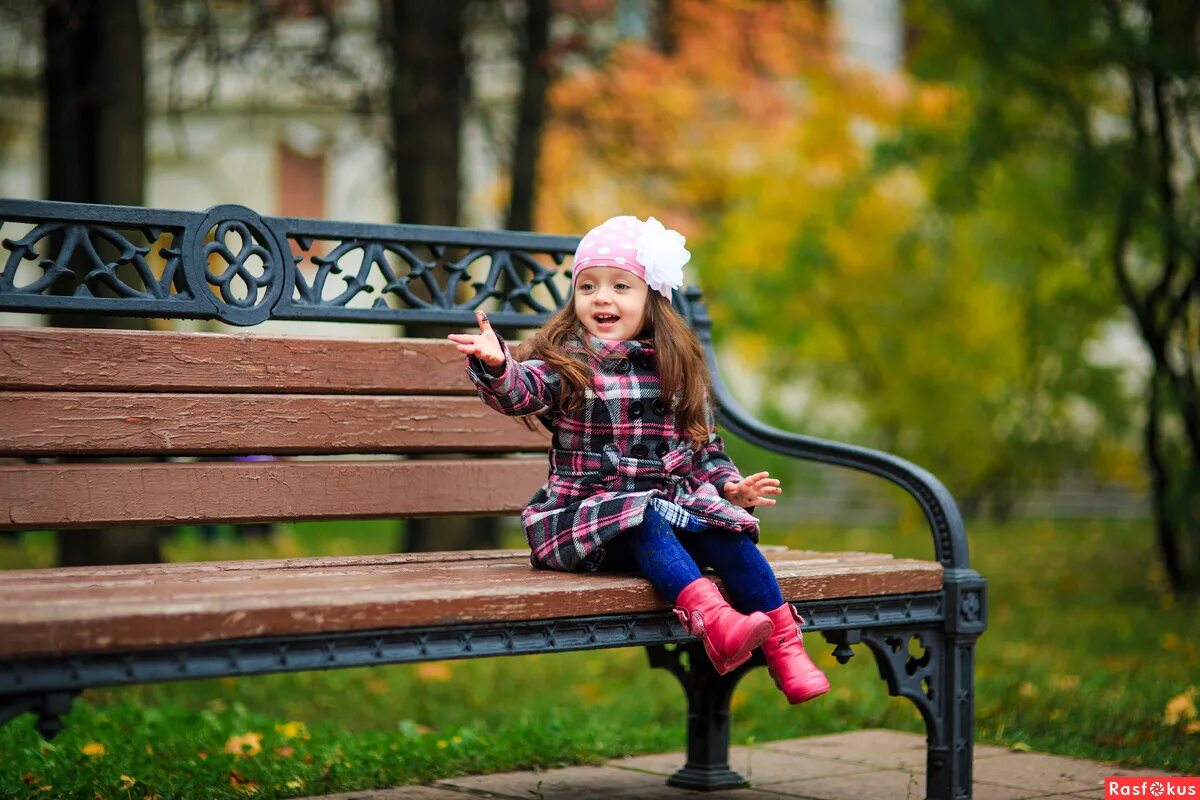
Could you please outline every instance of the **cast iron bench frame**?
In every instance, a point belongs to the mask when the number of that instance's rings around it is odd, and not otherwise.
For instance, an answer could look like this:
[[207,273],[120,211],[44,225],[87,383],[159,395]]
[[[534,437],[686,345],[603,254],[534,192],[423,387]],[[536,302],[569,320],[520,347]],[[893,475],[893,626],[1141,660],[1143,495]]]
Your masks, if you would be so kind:
[[[537,327],[568,298],[563,263],[574,251],[578,238],[429,226],[365,224],[262,216],[244,206],[224,205],[196,212],[7,199],[0,199],[0,221],[33,225],[26,235],[0,243],[0,310],[32,313],[75,312],[147,317],[215,319],[242,327],[273,319],[452,325],[472,330],[475,308],[488,301],[491,324],[507,331]],[[669,613],[648,613],[251,638],[158,649],[0,662],[0,725],[23,712],[35,712],[42,736],[56,735],[72,698],[85,688],[195,678],[629,646],[646,646],[651,666],[668,669],[681,681],[688,699],[687,764],[668,781],[686,788],[719,789],[746,785],[728,764],[730,698],[741,676],[764,663],[760,654],[730,676],[715,675],[698,644]],[[674,303],[699,336],[712,372],[718,420],[725,430],[767,450],[801,459],[859,470],[896,483],[915,499],[927,520],[944,579],[940,591],[795,602],[808,631],[820,631],[844,664],[860,643],[871,649],[890,694],[911,699],[927,727],[927,797],[959,799],[971,797],[975,642],[986,627],[986,581],[969,566],[965,528],[953,498],[937,478],[916,465],[888,453],[781,431],[754,419],[734,400],[720,373],[713,349],[712,325],[698,289],[677,292]],[[385,271],[390,304],[381,297],[365,308],[357,298],[373,291],[366,278],[372,268]],[[18,286],[17,266],[35,260],[44,274]],[[347,275],[339,261],[349,253],[362,253],[357,275]],[[159,275],[146,263],[152,242],[167,265]],[[471,265],[488,258],[488,276],[469,285]],[[346,288],[331,298],[327,281],[340,273]],[[74,295],[50,294],[55,285],[75,286]],[[297,266],[305,258],[317,274],[310,280]],[[241,238],[241,247],[230,248],[231,232]],[[407,265],[408,274],[395,274],[396,262]],[[108,261],[99,253],[106,249],[120,254]],[[248,291],[239,296],[235,276]],[[922,654],[909,652],[914,639]],[[246,268],[255,257],[262,268]]]

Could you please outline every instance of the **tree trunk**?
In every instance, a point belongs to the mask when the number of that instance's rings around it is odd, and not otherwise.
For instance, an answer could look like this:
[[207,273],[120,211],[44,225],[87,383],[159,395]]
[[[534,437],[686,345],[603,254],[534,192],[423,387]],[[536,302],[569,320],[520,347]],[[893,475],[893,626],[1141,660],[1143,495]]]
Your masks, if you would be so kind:
[[[145,160],[145,118],[143,36],[137,0],[59,0],[46,5],[43,17],[44,39],[46,194],[49,199],[93,203],[140,205],[144,202]],[[58,531],[59,561],[64,565],[161,562],[158,532],[151,527],[126,527],[118,529]],[[51,314],[51,325],[63,327],[147,327],[145,320],[128,320],[77,313]],[[72,264],[78,284],[88,266]],[[74,287],[60,284],[55,290],[69,295]]]
[[[465,0],[445,0],[436,4],[403,0],[384,4],[385,21],[392,46],[393,76],[391,95],[391,124],[394,152],[395,190],[399,208],[399,222],[416,224],[458,225],[459,208],[462,119],[467,98],[466,58],[463,50]],[[409,519],[402,527],[400,549],[412,552],[424,551],[493,548],[498,544],[498,518],[441,517]],[[407,336],[441,338],[458,328],[425,325],[406,327]]]
[[522,57],[522,87],[517,119],[513,158],[511,196],[506,227],[510,230],[532,230],[537,176],[537,165],[545,114],[545,101],[550,79],[548,56],[549,32],[551,14],[549,0],[527,0],[527,6]]

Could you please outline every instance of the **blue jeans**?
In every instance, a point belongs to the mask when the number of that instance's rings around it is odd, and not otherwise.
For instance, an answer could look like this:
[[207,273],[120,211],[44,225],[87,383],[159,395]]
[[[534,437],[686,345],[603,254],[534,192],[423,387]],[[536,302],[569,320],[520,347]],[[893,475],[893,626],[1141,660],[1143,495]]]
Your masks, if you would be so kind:
[[723,581],[729,592],[732,606],[742,613],[773,610],[784,603],[778,583],[768,563],[748,535],[704,527],[696,521],[678,533],[653,507],[647,506],[641,527],[623,532],[606,544],[606,554],[599,567],[600,571],[640,571],[662,596],[673,603],[682,589],[701,576],[700,568],[711,567]]

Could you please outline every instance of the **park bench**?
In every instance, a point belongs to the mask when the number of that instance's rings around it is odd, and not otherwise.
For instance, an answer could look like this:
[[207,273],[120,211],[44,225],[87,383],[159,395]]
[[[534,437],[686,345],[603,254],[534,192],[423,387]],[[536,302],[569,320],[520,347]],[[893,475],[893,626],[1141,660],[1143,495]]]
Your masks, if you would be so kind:
[[[480,403],[452,344],[442,340],[29,327],[0,328],[0,530],[518,513],[546,477],[548,434],[497,414]],[[687,696],[687,759],[671,784],[716,790],[745,784],[728,765],[730,698],[742,674],[763,664],[761,654],[732,674],[720,677],[646,580],[634,575],[573,575],[533,569],[526,550],[477,551],[14,570],[0,573],[0,723],[31,711],[43,736],[55,735],[74,695],[89,687],[303,670],[635,646],[647,648],[650,664],[676,674]],[[246,327],[271,319],[474,326],[473,308],[484,307],[495,327],[513,332],[539,325],[566,296],[573,237],[263,217],[239,205],[192,212],[0,199],[0,311],[113,314],[129,317],[214,319]],[[917,560],[876,553],[822,553],[763,546],[787,597],[844,663],[861,643],[873,653],[891,695],[910,698],[928,726],[927,795],[933,799],[971,796],[974,642],[986,626],[986,582],[969,567],[964,527],[954,501],[934,476],[892,455],[779,431],[751,418],[734,400],[716,366],[709,317],[694,287],[674,299],[702,341],[712,368],[719,420],[726,431],[776,453],[865,471],[898,483],[914,497],[930,524],[934,559]],[[249,454],[278,456],[270,461],[230,461]]]

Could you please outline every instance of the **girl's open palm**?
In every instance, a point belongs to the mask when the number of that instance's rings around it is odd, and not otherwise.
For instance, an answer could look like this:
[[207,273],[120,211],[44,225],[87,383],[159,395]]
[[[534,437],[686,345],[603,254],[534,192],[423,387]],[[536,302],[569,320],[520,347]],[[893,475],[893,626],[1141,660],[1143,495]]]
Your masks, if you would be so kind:
[[480,310],[476,310],[475,315],[481,331],[480,335],[462,334],[449,334],[447,338],[455,342],[458,350],[468,355],[474,355],[488,365],[497,366],[504,364],[505,358],[498,339],[491,326],[486,314]]
[[744,508],[748,508],[760,505],[776,505],[776,500],[767,496],[781,494],[780,481],[769,477],[769,473],[764,471],[748,476],[737,482],[730,481],[724,484],[723,489],[724,496],[729,502]]

